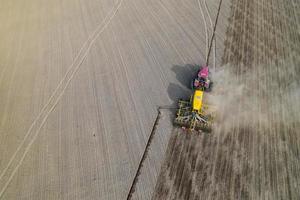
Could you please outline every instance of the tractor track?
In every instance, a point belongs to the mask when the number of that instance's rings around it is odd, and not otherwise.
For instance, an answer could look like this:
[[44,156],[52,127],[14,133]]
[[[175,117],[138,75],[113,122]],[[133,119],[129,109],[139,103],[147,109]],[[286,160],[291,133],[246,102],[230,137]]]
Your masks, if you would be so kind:
[[206,55],[205,54],[206,58],[205,56],[206,62],[207,65],[208,63],[209,47],[209,45],[208,47],[209,41],[208,30],[206,20],[202,6],[200,2],[200,0],[196,1],[198,2],[198,6],[202,16],[203,24],[204,22],[205,32],[206,43],[205,45]]
[[137,184],[139,180],[139,176],[140,176],[144,161],[146,160],[148,153],[151,147],[152,141],[155,135],[159,121],[161,117],[161,110],[167,109],[168,110],[173,109],[177,109],[171,106],[159,106],[157,110],[157,115],[153,125],[152,128],[151,132],[149,136],[146,144],[142,156],[140,160],[134,177],[131,185],[126,199],[128,200],[132,199],[132,196],[135,191],[136,187]]
[[[214,25],[212,21],[212,18],[209,10],[207,4],[207,0],[204,0],[205,9],[208,17],[209,18],[211,33],[212,31],[211,43],[215,44],[214,45],[213,53],[214,51],[213,58],[213,62],[212,66],[215,72],[216,66],[216,38],[212,36],[214,35],[213,32],[215,32]],[[219,13],[219,9],[217,12],[217,16]],[[216,28],[216,23],[215,26]],[[209,62],[209,57],[208,60]]]
[[[215,44],[214,52],[214,61],[213,65],[215,70],[216,51],[216,44],[215,35],[218,21],[221,8],[222,4],[222,0],[220,0],[220,3],[219,3],[216,17],[214,25],[212,23],[211,26],[213,27],[212,34],[209,45],[208,49],[208,53],[206,63],[207,66],[208,64],[210,55],[213,44]],[[208,14],[211,22],[211,18],[210,16],[208,12]],[[207,13],[208,11],[207,7],[206,5]],[[215,40],[215,43],[214,42]]]

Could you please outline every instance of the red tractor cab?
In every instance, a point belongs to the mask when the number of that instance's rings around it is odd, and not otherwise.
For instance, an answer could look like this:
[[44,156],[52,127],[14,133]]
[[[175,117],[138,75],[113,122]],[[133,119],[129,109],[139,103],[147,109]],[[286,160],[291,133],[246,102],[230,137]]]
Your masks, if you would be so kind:
[[199,89],[203,91],[207,91],[207,92],[211,91],[212,85],[212,83],[209,78],[209,67],[207,66],[202,66],[198,72],[197,75],[192,81],[191,85],[191,89],[196,90],[194,89]]

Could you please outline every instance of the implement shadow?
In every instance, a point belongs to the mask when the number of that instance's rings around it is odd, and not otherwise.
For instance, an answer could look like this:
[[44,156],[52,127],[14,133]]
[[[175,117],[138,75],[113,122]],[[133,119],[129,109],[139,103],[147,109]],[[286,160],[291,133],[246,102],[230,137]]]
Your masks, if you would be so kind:
[[192,80],[195,78],[200,67],[200,65],[187,64],[183,66],[178,65],[174,65],[171,69],[176,75],[176,79],[178,80],[178,83],[170,83],[167,90],[169,97],[170,98],[172,102],[172,106],[176,106],[177,103],[179,99],[189,99],[190,95],[192,94],[191,85]]

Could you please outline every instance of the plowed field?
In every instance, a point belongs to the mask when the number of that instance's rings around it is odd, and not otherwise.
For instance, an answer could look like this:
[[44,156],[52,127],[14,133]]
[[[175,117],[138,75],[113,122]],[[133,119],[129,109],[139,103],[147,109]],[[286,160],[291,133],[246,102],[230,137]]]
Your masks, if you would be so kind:
[[300,159],[299,155],[300,147],[300,67],[300,41],[299,24],[300,18],[298,1],[255,1],[233,0],[226,37],[225,48],[222,61],[223,65],[216,74],[220,83],[215,88],[217,94],[219,89],[224,92],[220,95],[216,94],[218,100],[220,100],[219,119],[213,132],[209,134],[190,132],[177,128],[172,132],[163,166],[158,179],[153,199],[271,199],[300,199]]

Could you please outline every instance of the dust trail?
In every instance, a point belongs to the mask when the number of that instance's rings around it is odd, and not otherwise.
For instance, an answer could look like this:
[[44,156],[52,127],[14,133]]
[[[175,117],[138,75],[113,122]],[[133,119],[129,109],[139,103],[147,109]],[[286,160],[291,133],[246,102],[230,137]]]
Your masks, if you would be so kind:
[[[216,112],[218,115],[216,122],[216,126],[231,125],[231,128],[244,127],[249,126],[249,124],[256,124],[260,127],[265,128],[270,126],[269,118],[273,118],[272,123],[277,124],[279,123],[288,126],[300,122],[300,81],[293,77],[297,77],[297,68],[293,66],[292,59],[287,59],[281,62],[281,66],[272,64],[261,66],[262,70],[258,71],[253,68],[249,68],[240,75],[244,78],[239,78],[234,66],[226,65],[216,72],[212,74],[213,79],[218,81],[214,83],[213,93],[207,95],[208,102],[216,106]],[[282,73],[282,68],[289,68],[284,70],[287,73]],[[253,120],[253,113],[256,116]],[[233,123],[237,121],[240,123]]]

